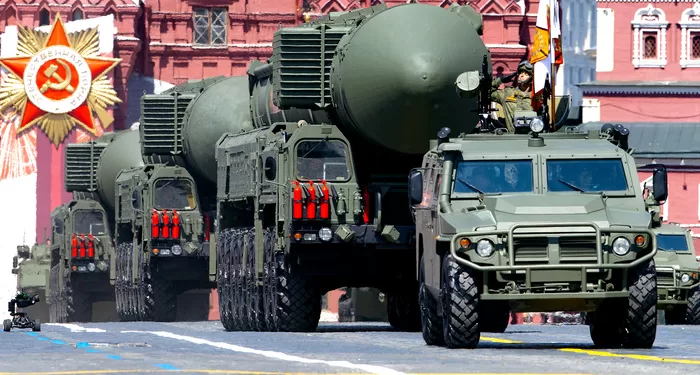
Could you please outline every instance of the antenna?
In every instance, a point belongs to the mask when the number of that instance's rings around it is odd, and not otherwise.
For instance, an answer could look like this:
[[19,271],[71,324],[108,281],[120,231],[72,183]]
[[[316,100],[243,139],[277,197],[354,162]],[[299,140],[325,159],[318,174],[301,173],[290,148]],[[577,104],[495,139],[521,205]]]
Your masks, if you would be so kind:
[[43,241],[45,244],[48,238],[47,235],[47,228],[48,227],[44,226],[44,239]]
[[23,245],[26,245],[26,231],[23,231]]

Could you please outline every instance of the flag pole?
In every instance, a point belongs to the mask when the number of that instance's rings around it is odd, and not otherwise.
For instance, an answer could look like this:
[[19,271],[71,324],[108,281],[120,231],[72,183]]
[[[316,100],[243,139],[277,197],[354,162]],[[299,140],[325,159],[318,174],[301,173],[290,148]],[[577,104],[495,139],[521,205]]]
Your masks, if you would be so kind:
[[550,106],[551,112],[550,123],[550,127],[553,133],[557,129],[555,128],[556,120],[556,114],[555,91],[555,79],[556,75],[554,62],[551,62],[550,68],[551,76],[551,102]]

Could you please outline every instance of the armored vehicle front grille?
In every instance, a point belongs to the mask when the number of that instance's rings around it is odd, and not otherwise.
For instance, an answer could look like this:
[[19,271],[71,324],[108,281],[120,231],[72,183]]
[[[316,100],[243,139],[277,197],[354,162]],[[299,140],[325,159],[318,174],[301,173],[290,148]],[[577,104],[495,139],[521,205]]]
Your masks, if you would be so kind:
[[533,238],[516,238],[513,245],[516,263],[525,262],[537,262],[546,261],[548,255],[547,251],[548,245],[548,239],[545,237],[537,237]]
[[671,272],[665,271],[661,271],[657,270],[657,286],[672,287],[674,286],[674,274],[671,270]]
[[158,94],[150,95],[144,95],[141,100],[141,115],[140,130],[142,149],[145,156],[155,155],[172,155],[173,152],[177,154],[182,152],[182,139],[181,135],[182,127],[182,120],[188,105],[195,97],[195,93],[189,93],[183,94],[177,93],[173,93],[169,95]]
[[331,104],[330,78],[332,62],[336,48],[341,38],[349,31],[350,27],[343,25],[332,25],[322,24],[313,28],[284,28],[277,31],[273,38],[273,55],[271,59],[275,79],[273,83],[275,97],[279,100],[278,106],[282,108],[294,107],[303,108],[323,108]]
[[585,260],[597,260],[596,241],[594,236],[590,237],[563,237],[559,238],[560,258],[561,262],[575,262]]
[[82,191],[92,191],[96,190],[97,186],[96,172],[101,152],[103,151],[107,144],[103,143],[88,142],[80,144],[70,144],[66,146],[65,153],[65,176],[64,180],[65,187],[67,192]]

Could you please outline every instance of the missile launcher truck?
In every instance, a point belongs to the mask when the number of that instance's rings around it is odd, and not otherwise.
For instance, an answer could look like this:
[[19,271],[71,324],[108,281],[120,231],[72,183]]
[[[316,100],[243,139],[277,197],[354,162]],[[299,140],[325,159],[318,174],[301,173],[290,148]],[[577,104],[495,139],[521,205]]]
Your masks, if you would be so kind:
[[17,246],[17,255],[13,257],[13,266],[12,273],[17,275],[17,290],[33,296],[38,294],[40,301],[32,306],[24,310],[35,319],[46,322],[49,321],[49,310],[46,299],[49,282],[49,275],[51,267],[51,254],[49,245],[36,243],[31,248],[27,245],[23,245]]
[[[417,226],[416,248],[423,337],[428,345],[444,345],[451,348],[476,348],[482,332],[504,332],[511,312],[585,311],[593,343],[602,347],[650,348],[655,341],[657,321],[657,280],[654,257],[657,253],[657,240],[652,229],[651,215],[646,210],[634,160],[627,150],[628,128],[618,127],[583,132],[575,127],[565,127],[553,133],[542,133],[544,126],[541,117],[529,118],[516,112],[516,123],[530,124],[531,134],[464,134],[450,139],[450,128],[442,128],[420,167],[409,172],[409,195]],[[656,168],[653,176],[655,189],[652,199],[656,202],[665,201],[667,194],[666,169]]]
[[[350,12],[327,15],[303,25],[276,30],[273,41],[273,55],[267,62],[253,61],[248,68],[251,125],[240,123],[216,142],[217,182],[217,277],[222,323],[227,330],[292,331],[314,331],[318,324],[323,293],[341,287],[375,287],[387,295],[388,321],[397,329],[418,331],[419,323],[413,252],[415,226],[406,203],[405,175],[429,148],[429,138],[442,124],[477,123],[476,102],[457,98],[453,80],[465,70],[478,70],[488,52],[480,37],[483,26],[481,16],[468,6],[453,6],[448,9],[421,4],[405,4],[388,8],[381,5]],[[193,112],[205,106],[213,118],[233,100],[223,81],[204,91],[187,109]]]
[[[51,214],[52,234],[51,242],[52,256],[52,267],[50,277],[51,294],[49,300],[52,322],[88,322],[92,320],[92,304],[101,301],[115,301],[121,320],[128,320],[137,312],[137,306],[127,297],[136,293],[124,285],[125,280],[116,278],[116,269],[123,265],[116,262],[123,259],[116,258],[113,236],[115,224],[115,178],[122,169],[143,164],[140,156],[139,137],[138,132],[126,130],[117,133],[109,132],[94,140],[80,144],[70,144],[66,146],[65,186],[67,191],[73,193],[73,200],[56,208]],[[123,198],[118,197],[120,205]]]

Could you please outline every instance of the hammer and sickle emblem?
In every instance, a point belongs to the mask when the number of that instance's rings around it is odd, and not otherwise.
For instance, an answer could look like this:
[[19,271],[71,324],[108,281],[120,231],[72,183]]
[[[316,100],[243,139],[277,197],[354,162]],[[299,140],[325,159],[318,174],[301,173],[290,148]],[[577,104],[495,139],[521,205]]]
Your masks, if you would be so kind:
[[[40,93],[44,93],[50,89],[57,91],[61,91],[65,90],[70,93],[74,93],[74,89],[70,83],[72,77],[72,73],[68,64],[57,58],[56,62],[64,69],[67,77],[63,78],[57,73],[58,67],[56,64],[51,64],[43,73],[48,79],[40,89]],[[56,82],[51,81],[52,78],[56,80]]]

